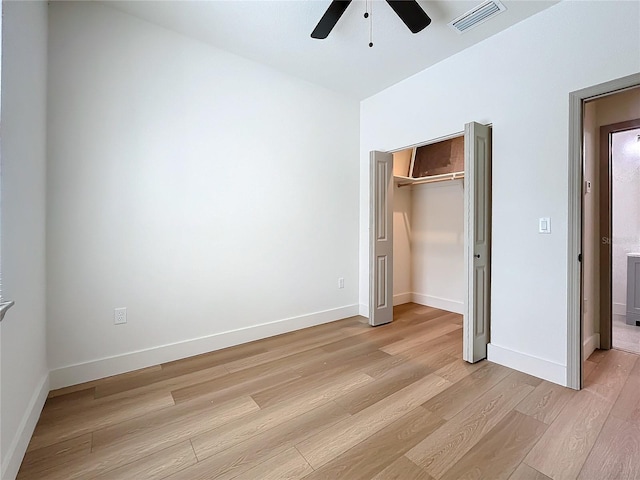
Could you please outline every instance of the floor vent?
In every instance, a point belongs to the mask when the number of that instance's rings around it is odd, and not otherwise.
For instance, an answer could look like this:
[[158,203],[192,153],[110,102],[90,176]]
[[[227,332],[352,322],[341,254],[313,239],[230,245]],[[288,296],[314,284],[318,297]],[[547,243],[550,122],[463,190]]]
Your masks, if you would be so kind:
[[499,0],[488,0],[453,20],[448,25],[459,33],[464,33],[505,10],[507,9]]

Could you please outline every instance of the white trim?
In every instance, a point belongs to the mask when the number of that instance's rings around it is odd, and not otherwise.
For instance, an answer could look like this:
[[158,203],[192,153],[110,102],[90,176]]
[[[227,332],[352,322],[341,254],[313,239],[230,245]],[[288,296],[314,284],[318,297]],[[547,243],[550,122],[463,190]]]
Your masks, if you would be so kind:
[[363,304],[359,304],[359,315],[364,317],[367,318],[369,317],[369,309],[368,305]]
[[567,372],[565,366],[554,362],[511,350],[489,343],[487,353],[487,360],[534,376],[566,387],[566,376]]
[[583,199],[582,190],[582,172],[583,168],[582,149],[583,127],[583,101],[640,85],[640,72],[632,75],[569,93],[569,119],[568,198],[568,226],[567,285],[567,366],[566,383],[569,388],[580,389],[582,385],[582,336],[581,313],[581,269],[577,259],[581,249],[582,236],[581,229],[582,203]]
[[626,302],[625,304],[619,303],[613,303],[613,315],[619,315],[626,316],[627,312],[626,307]]
[[2,473],[0,477],[6,479],[15,479],[17,475],[33,433],[43,408],[49,392],[49,375],[47,374],[41,380],[39,385],[35,390],[15,435],[2,461]]
[[600,347],[600,333],[595,333],[592,335],[583,342],[583,361],[587,359],[594,351]]
[[56,389],[131,371],[229,347],[293,331],[358,315],[359,306],[355,304],[342,307],[284,319],[179,342],[155,347],[59,368],[51,371],[50,376],[51,388]]
[[428,295],[420,294],[414,292],[412,295],[412,301],[418,304],[435,308],[459,314],[463,314],[464,310],[464,302]]
[[412,301],[412,295],[414,295],[410,292],[404,292],[406,293],[394,294],[393,299],[393,305],[395,306],[404,304],[408,303]]

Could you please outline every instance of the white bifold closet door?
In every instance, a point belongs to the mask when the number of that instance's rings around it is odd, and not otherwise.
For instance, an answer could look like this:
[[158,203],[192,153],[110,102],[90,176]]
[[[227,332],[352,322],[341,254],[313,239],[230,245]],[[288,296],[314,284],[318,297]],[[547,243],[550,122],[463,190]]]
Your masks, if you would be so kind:
[[370,276],[369,325],[376,326],[391,322],[393,318],[393,160],[393,154],[376,151],[371,151],[370,156],[370,230],[369,234],[370,242]]
[[491,201],[491,127],[472,122],[465,125],[465,160],[464,201],[465,273],[466,293],[463,326],[463,360],[473,363],[486,358],[489,339],[490,311],[490,271]]

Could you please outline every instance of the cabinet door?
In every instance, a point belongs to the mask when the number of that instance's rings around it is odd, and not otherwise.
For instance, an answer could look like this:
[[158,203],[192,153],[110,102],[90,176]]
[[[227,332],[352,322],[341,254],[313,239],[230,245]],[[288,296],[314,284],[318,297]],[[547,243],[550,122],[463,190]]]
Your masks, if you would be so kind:
[[626,323],[632,325],[636,325],[636,321],[640,321],[640,257],[636,256],[628,256],[627,267],[627,314]]

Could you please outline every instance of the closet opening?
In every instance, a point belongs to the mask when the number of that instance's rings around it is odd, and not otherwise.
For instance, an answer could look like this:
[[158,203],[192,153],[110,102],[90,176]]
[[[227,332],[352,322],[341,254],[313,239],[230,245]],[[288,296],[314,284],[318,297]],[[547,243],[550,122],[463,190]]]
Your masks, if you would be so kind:
[[464,181],[464,134],[452,138],[393,153],[394,188],[393,193],[393,301],[394,307],[409,302],[463,315],[464,311]]
[[369,322],[373,327],[393,321],[393,307],[411,303],[463,315],[463,359],[473,363],[486,357],[489,338],[490,296],[491,168],[491,127],[472,122],[466,125],[464,132],[391,153],[371,151],[370,190],[370,291]]

